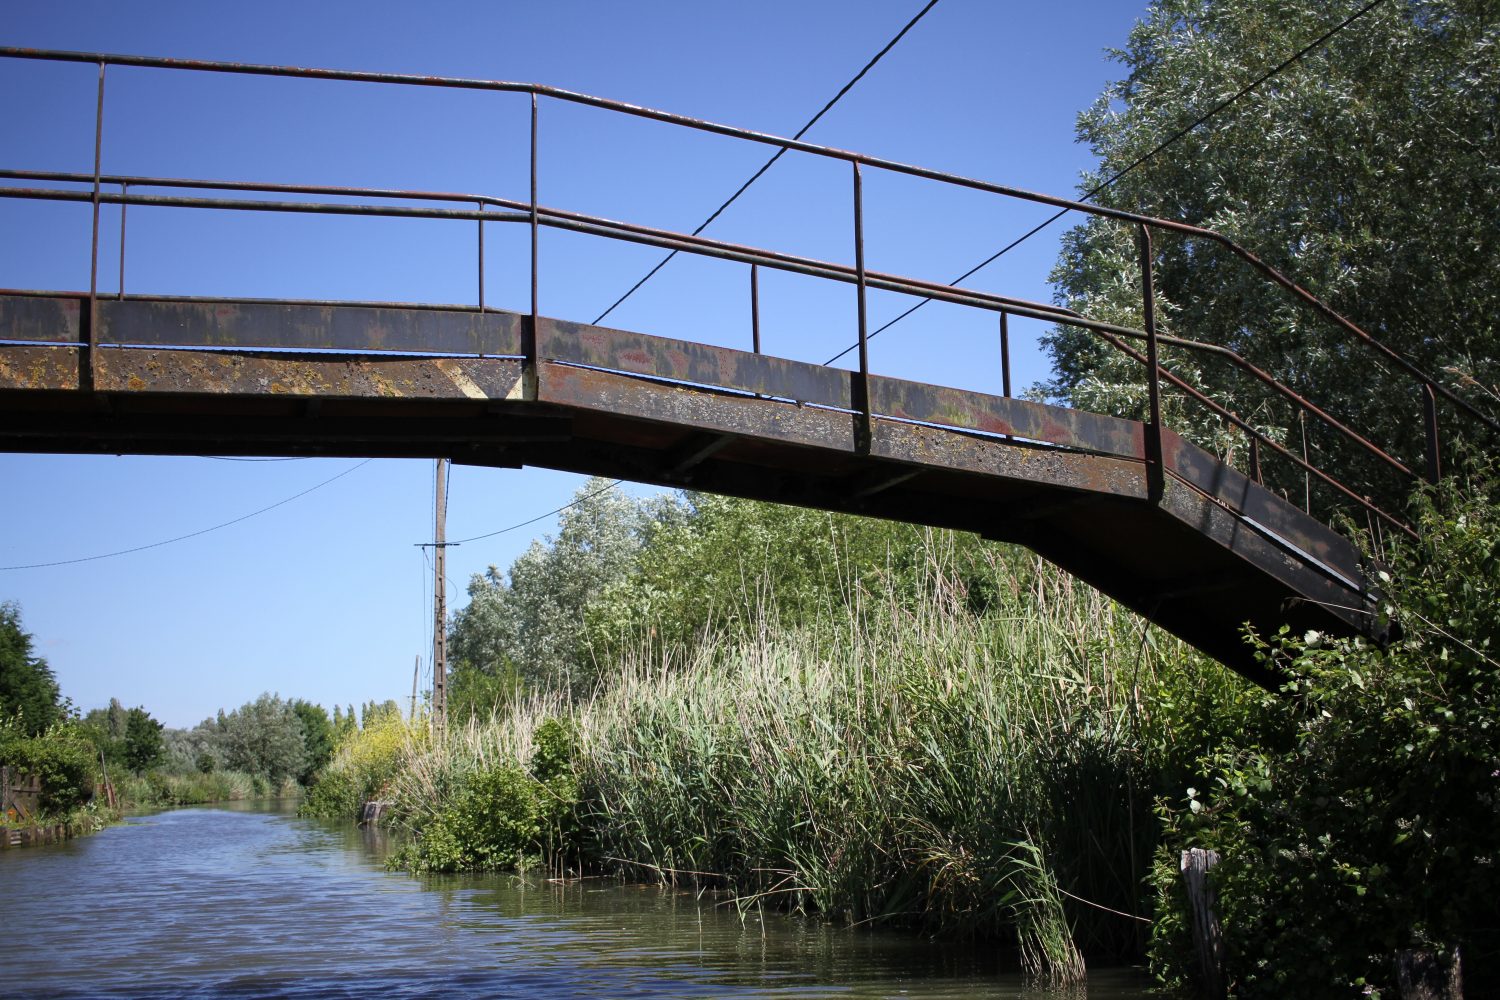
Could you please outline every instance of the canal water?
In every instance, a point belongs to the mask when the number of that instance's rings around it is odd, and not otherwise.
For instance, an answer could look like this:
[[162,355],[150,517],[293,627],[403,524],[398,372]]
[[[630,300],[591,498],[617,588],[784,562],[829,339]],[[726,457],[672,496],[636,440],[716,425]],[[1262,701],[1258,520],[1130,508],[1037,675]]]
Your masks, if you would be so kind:
[[[66,844],[0,853],[0,996],[21,998],[168,997],[380,997],[1038,998],[1056,995],[1030,989],[987,950],[933,943],[907,933],[848,930],[772,913],[741,916],[715,899],[596,879],[557,885],[539,877],[482,876],[418,878],[382,869],[383,844],[356,827],[299,819],[287,812],[246,807],[184,809],[146,816]],[[1131,1000],[1148,995],[1139,975],[1109,970],[1092,974],[1086,997]]]

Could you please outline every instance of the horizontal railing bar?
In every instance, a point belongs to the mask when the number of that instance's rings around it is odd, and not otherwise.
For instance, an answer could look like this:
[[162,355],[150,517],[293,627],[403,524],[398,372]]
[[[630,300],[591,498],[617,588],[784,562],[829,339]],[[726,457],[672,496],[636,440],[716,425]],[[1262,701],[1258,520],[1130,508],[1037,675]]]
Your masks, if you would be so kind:
[[[486,204],[529,213],[530,203],[483,194],[358,187],[213,180],[129,175],[101,175],[100,183],[115,186],[229,190],[348,197],[367,197]],[[683,234],[608,218],[538,206],[540,214],[687,242],[711,249],[732,249],[757,255],[756,264],[777,261],[855,273],[853,268],[846,265],[715,240],[697,235]],[[982,296],[994,304],[985,308],[1032,309],[1051,317],[1083,317],[1071,309],[992,293],[959,288],[948,284],[872,271],[868,273],[890,281],[908,284],[914,289],[908,294],[953,293]],[[20,179],[93,184],[93,175],[52,171],[0,170],[0,179]],[[498,215],[484,215],[486,221],[502,221]],[[0,197],[10,190],[28,190],[0,187]],[[968,299],[954,300],[977,305]]]
[[[480,194],[153,177],[130,175],[101,176],[101,183],[139,187],[188,188],[445,201],[488,204],[512,210],[508,213],[465,210],[445,210],[302,202],[184,198],[101,192],[101,203],[172,207],[250,210],[367,216],[529,222],[529,204]],[[544,226],[738,262],[761,265],[823,279],[857,283],[854,268],[838,264],[539,206]],[[865,278],[870,287],[1138,339],[1146,338],[1144,331],[1089,319],[1071,310],[995,294],[869,271]],[[1416,479],[1408,467],[1231,349],[1168,335],[1157,335],[1160,343],[1222,357],[1409,478]],[[92,202],[92,192],[0,187],[0,197]],[[1,170],[0,178],[92,183],[92,176],[64,172]]]
[[1384,344],[1235,241],[1215,231],[1185,223],[1090,204],[849,151],[722,124],[546,85],[520,82],[226,62],[0,46],[0,58],[10,58],[234,74],[532,94],[818,156],[839,159],[869,167],[1054,207],[1151,227],[1217,243],[1304,302],[1368,348],[1384,356],[1408,374],[1498,433],[1500,422],[1489,417],[1395,350]]
[[[1367,498],[1361,496],[1338,480],[1282,446],[1163,366],[1157,367],[1164,379],[1176,386],[1217,415],[1268,446],[1282,456],[1363,507],[1415,539],[1419,537],[1409,525],[1375,505]],[[1145,366],[1147,357],[1107,333],[1101,335],[1123,353]]]
[[[297,202],[250,199],[219,199],[123,194],[100,191],[99,198],[100,203],[131,205],[239,211],[257,211],[378,217],[444,219],[497,222],[528,222],[529,218],[513,212],[493,212],[318,202]],[[27,199],[93,203],[93,192],[35,188],[0,187],[0,197]]]

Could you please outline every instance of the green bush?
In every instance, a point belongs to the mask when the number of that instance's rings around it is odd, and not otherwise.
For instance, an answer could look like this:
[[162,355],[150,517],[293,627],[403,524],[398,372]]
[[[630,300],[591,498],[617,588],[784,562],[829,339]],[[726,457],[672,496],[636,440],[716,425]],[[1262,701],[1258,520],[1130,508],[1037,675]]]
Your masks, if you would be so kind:
[[[1287,671],[1291,679],[1272,711],[1294,738],[1282,744],[1245,739],[1202,760],[1207,782],[1174,797],[1165,810],[1173,848],[1204,845],[1223,857],[1215,870],[1231,978],[1238,997],[1318,997],[1359,992],[1394,995],[1395,954],[1411,948],[1448,956],[1463,948],[1466,980],[1493,975],[1494,957],[1475,938],[1493,927],[1495,899],[1500,897],[1500,698],[1500,520],[1488,482],[1453,483],[1417,501],[1422,540],[1392,554],[1392,571],[1383,578],[1404,636],[1384,652],[1360,641],[1282,633],[1261,644],[1262,655]],[[1174,857],[1162,857],[1155,882],[1163,892],[1153,957],[1159,976],[1175,983],[1192,978],[1184,947],[1182,901],[1172,894]]]
[[391,866],[427,872],[476,871],[528,867],[577,853],[579,792],[574,767],[578,738],[575,724],[568,720],[548,717],[534,730],[531,756],[526,768],[515,760],[492,763],[461,776],[448,804],[421,828],[420,838],[399,851],[391,860]]
[[367,713],[364,728],[347,731],[339,741],[328,764],[316,778],[306,795],[300,811],[305,815],[327,818],[357,819],[363,802],[385,796],[391,780],[401,769],[408,756],[426,745],[429,738],[425,727],[410,724],[401,718],[399,712]]
[[97,770],[94,746],[75,722],[67,721],[53,724],[35,736],[28,735],[19,720],[0,720],[0,762],[23,773],[36,775],[41,781],[40,811],[47,816],[61,816],[83,804],[92,796]]

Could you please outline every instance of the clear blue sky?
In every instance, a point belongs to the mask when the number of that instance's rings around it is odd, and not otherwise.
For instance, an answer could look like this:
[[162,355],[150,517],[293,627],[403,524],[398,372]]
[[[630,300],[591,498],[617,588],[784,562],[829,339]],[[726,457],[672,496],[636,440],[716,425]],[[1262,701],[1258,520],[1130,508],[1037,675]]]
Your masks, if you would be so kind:
[[[428,654],[430,584],[416,543],[430,537],[432,462],[379,460],[277,510],[199,538],[112,559],[0,574],[0,600],[15,600],[67,694],[85,710],[117,697],[183,727],[270,690],[331,705],[409,694],[414,656]],[[828,3],[352,3],[71,3],[8,0],[0,44],[540,82],[785,136],[794,133],[922,5],[916,0]],[[113,68],[108,77],[104,172],[478,192],[526,198],[526,98]],[[806,137],[810,141],[1066,196],[1091,158],[1074,140],[1074,118],[1121,69],[1106,59],[1145,7],[1139,0],[1059,0],[1048,5],[944,0]],[[126,284],[128,292],[474,302],[473,227],[468,224],[131,209]],[[0,566],[70,559],[186,534],[274,503],[354,466],[355,460],[232,462],[199,458],[0,455]],[[542,104],[541,200],[547,204],[689,232],[770,154],[765,148],[555,103]],[[869,267],[947,282],[1050,214],[1049,210],[875,174],[865,179]],[[850,262],[849,168],[789,154],[714,225],[709,236]],[[0,61],[0,166],[91,172],[95,70],[89,67]],[[748,347],[745,269],[724,262],[677,260],[607,321],[621,328]],[[1000,386],[993,316],[932,305],[871,345],[875,371],[990,391]],[[0,200],[0,288],[87,289],[88,207]],[[657,260],[657,251],[543,232],[542,312],[590,321]],[[766,350],[819,363],[849,343],[855,327],[851,290],[776,274],[761,281]],[[454,468],[449,536],[471,537],[563,505],[583,480],[548,471]],[[1060,225],[971,280],[972,286],[1045,300]],[[523,310],[528,278],[523,230],[489,227],[487,302]],[[450,551],[449,576],[461,585],[490,563],[503,567],[556,520]],[[1016,327],[1018,384],[1046,377],[1033,326]],[[115,289],[117,219],[105,212],[101,288]],[[909,303],[873,295],[872,326]]]

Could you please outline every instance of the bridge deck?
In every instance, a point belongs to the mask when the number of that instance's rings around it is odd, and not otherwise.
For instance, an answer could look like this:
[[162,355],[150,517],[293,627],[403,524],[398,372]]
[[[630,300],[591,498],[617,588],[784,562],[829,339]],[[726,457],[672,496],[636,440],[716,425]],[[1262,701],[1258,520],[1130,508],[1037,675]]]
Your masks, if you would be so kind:
[[548,467],[965,530],[1026,545],[1252,679],[1270,681],[1241,638],[1241,626],[1369,632],[1376,598],[1352,543],[1174,433],[1164,434],[1164,487],[1153,500],[1144,426],[1137,422],[1025,401],[871,376],[872,434],[863,442],[852,373],[767,356],[544,318],[537,324],[535,377],[522,361],[528,316],[476,308],[132,297],[99,301],[93,364],[87,364],[89,298],[82,294],[3,292],[0,296],[0,448],[9,451],[438,457],[475,465]]

